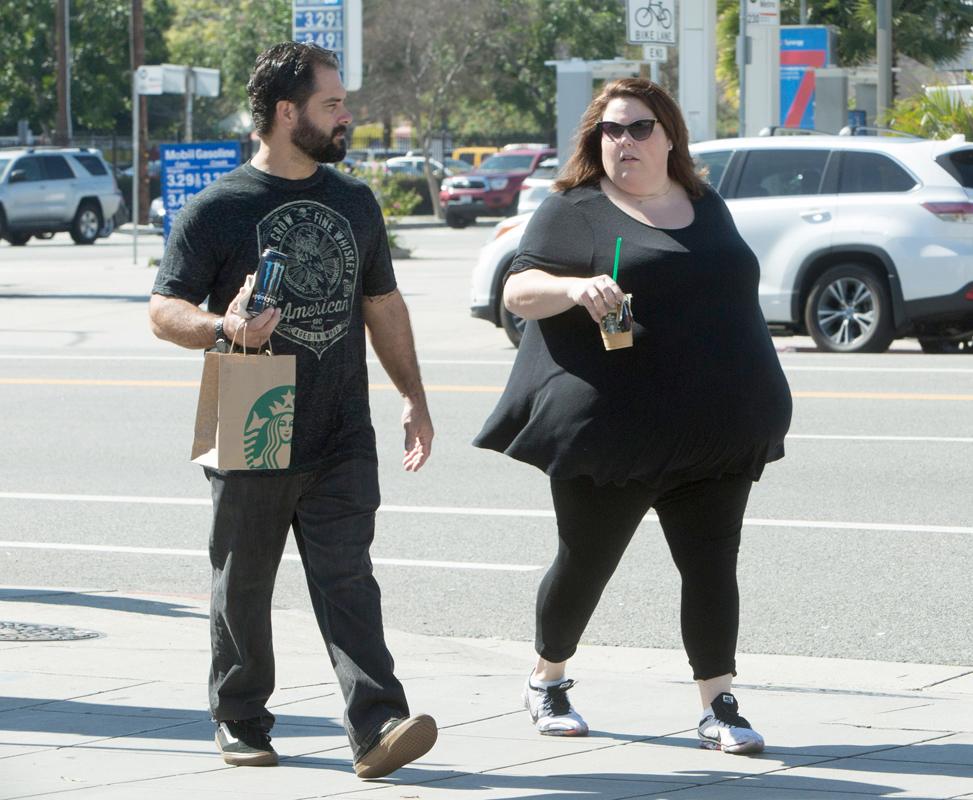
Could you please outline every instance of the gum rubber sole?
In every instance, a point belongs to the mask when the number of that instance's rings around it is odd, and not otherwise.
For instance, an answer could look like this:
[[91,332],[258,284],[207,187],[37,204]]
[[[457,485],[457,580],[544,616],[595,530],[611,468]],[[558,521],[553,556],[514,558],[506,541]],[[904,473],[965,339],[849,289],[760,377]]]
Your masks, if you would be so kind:
[[438,737],[438,730],[434,719],[428,715],[422,714],[409,718],[398,725],[384,737],[354,765],[356,775],[363,779],[371,779],[383,777],[426,754],[434,745]]

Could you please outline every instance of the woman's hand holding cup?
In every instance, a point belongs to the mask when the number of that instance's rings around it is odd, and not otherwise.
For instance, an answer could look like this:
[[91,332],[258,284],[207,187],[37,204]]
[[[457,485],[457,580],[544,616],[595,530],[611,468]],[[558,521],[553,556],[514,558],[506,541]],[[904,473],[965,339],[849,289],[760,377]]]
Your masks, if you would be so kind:
[[615,312],[617,307],[625,298],[625,294],[617,284],[610,276],[602,274],[591,278],[583,278],[575,279],[568,289],[568,296],[574,303],[585,307],[594,321],[600,325],[603,317],[610,313]]

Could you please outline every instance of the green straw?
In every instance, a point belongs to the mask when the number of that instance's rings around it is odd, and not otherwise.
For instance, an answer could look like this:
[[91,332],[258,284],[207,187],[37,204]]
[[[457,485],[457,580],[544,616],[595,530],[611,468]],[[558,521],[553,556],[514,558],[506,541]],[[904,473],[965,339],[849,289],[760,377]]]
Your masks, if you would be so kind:
[[620,255],[620,250],[622,242],[622,237],[618,236],[616,242],[616,246],[615,251],[613,271],[612,278],[613,276],[613,281],[617,282],[619,261]]

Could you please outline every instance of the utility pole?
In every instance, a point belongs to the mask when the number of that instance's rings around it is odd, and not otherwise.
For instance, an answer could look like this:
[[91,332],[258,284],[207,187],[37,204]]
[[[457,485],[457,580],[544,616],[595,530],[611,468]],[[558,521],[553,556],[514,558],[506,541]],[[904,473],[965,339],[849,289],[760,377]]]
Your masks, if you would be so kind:
[[740,0],[739,23],[739,34],[737,44],[737,51],[739,111],[739,128],[738,137],[746,136],[746,67],[749,52],[747,32],[747,0]]
[[892,106],[892,30],[892,0],[877,0],[876,7],[877,20],[876,31],[876,44],[878,77],[877,81],[876,124],[878,124],[884,114]]
[[71,126],[70,77],[69,0],[56,0],[55,6],[56,64],[56,85],[57,105],[56,128],[56,144],[63,146],[69,144],[72,133]]
[[[133,182],[132,186],[133,224],[144,224],[148,221],[149,195],[149,184],[146,169],[148,138],[148,129],[147,106],[144,97],[138,96],[137,101],[133,95],[133,125],[138,124],[138,140],[141,144],[137,153],[133,153]],[[137,68],[145,63],[144,47],[144,21],[142,0],[131,0],[131,40],[130,47],[133,76]]]

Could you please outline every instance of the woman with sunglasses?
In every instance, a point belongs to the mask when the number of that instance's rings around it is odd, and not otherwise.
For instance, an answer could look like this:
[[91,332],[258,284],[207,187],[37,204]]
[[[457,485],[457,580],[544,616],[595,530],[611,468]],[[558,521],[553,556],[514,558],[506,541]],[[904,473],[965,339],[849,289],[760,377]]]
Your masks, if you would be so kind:
[[[694,170],[685,123],[676,104],[657,84],[639,78],[609,82],[581,117],[576,147],[549,197],[532,217],[507,277],[503,298],[507,309],[529,321],[503,397],[474,443],[541,468],[549,475],[559,538],[556,558],[540,584],[536,608],[536,664],[524,687],[524,702],[539,733],[550,735],[585,736],[589,727],[568,700],[565,667],[623,553],[646,513],[654,507],[681,580],[681,632],[704,712],[697,726],[701,746],[739,754],[761,752],[765,741],[740,713],[732,690],[739,619],[739,596],[736,576],[742,521],[751,487],[767,463],[781,458],[791,414],[791,395],[758,304],[759,267],[755,255],[739,235],[723,201]],[[598,331],[602,319],[616,308],[631,293],[633,347],[606,351]]]

